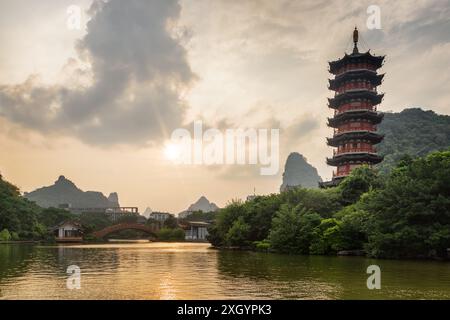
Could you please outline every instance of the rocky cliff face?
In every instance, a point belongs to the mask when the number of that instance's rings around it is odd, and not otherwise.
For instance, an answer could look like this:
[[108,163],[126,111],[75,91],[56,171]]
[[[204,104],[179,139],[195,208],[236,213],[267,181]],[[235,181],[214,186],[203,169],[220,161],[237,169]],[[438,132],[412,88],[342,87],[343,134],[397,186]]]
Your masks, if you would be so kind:
[[108,197],[108,201],[112,204],[112,207],[120,207],[119,203],[118,194],[115,192],[111,193],[110,194]]
[[280,188],[281,192],[285,191],[291,187],[301,186],[307,188],[318,188],[318,183],[322,181],[321,177],[319,176],[316,168],[309,164],[306,160],[300,153],[294,152],[289,155],[286,162],[284,171],[283,176],[283,182]]
[[147,207],[142,215],[148,219],[153,212],[153,210],[149,207]]
[[35,202],[40,206],[45,208],[50,207],[57,207],[64,204],[68,204],[73,208],[92,208],[115,207],[120,207],[117,193],[111,193],[108,198],[100,192],[92,191],[87,191],[85,192],[80,189],[71,181],[62,176],[60,176],[56,182],[51,186],[43,187],[29,193],[25,193],[24,196],[28,199]]

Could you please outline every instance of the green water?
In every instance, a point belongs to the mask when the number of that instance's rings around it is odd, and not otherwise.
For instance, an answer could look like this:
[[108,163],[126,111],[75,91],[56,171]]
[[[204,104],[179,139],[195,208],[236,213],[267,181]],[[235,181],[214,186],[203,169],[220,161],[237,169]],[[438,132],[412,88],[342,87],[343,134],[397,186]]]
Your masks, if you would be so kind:
[[[206,244],[170,243],[149,243],[61,246],[13,245],[0,244],[0,299],[450,299],[450,263],[431,261],[409,261],[379,260],[350,257],[295,256],[272,254],[213,250]],[[368,290],[366,283],[368,276],[365,271],[369,265],[378,265],[381,270],[381,290]],[[68,289],[66,269],[71,265],[78,265],[81,271],[79,289]]]

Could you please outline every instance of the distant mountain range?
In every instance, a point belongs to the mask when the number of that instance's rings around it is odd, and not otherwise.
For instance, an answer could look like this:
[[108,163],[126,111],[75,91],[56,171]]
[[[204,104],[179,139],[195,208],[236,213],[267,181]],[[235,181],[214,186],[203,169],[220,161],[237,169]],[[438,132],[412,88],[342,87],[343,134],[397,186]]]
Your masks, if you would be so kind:
[[52,207],[57,207],[61,205],[69,205],[73,208],[93,208],[116,207],[120,207],[117,193],[112,193],[107,197],[100,192],[92,191],[83,191],[77,187],[74,183],[63,176],[60,176],[56,182],[51,186],[43,187],[31,192],[24,194],[24,197],[35,202],[40,206],[45,208]]
[[[385,113],[385,117],[379,128],[380,133],[385,135],[384,140],[377,146],[379,153],[385,157],[383,162],[376,166],[382,171],[389,171],[402,156],[406,154],[413,156],[423,156],[432,151],[445,149],[450,147],[450,116],[437,114],[432,111],[425,111],[419,108],[410,108],[397,113]],[[117,193],[112,193],[107,197],[100,192],[80,190],[74,183],[60,175],[58,180],[51,186],[41,188],[29,193],[25,193],[25,197],[43,207],[57,207],[63,204],[69,204],[73,207],[90,207],[94,208],[105,207],[120,207]],[[318,174],[317,169],[308,163],[304,156],[295,152],[289,155],[287,159],[280,189],[282,191],[295,186],[302,186],[308,188],[317,188],[321,178]],[[209,201],[206,197],[202,196],[186,210],[178,214],[183,217],[194,211],[213,212],[219,209],[217,205]],[[147,213],[151,212],[150,208]]]
[[189,206],[187,210],[181,212],[177,215],[181,218],[183,218],[190,214],[190,213],[198,211],[207,212],[214,212],[218,210],[219,208],[216,204],[209,201],[206,197],[202,196],[197,200],[197,201]]
[[322,180],[318,173],[316,168],[311,165],[307,162],[305,157],[295,151],[288,156],[285,166],[285,169],[283,175],[283,181],[279,191],[283,192],[292,187],[301,186],[307,188],[318,188],[318,183],[323,181]]

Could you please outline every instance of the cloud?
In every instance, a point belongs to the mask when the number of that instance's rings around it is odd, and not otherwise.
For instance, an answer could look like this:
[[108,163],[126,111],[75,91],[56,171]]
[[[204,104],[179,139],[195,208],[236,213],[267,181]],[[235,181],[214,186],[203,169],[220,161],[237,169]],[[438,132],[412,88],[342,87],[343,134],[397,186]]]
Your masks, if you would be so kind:
[[[219,178],[225,180],[243,180],[251,178],[263,180],[275,179],[279,179],[283,171],[285,161],[290,152],[296,151],[300,151],[308,154],[308,150],[300,148],[301,144],[306,147],[319,128],[320,124],[318,119],[309,114],[305,114],[298,118],[292,119],[290,123],[282,124],[280,120],[273,117],[267,117],[256,125],[253,129],[280,129],[279,141],[277,141],[279,148],[279,154],[274,156],[273,161],[277,160],[279,165],[279,171],[274,175],[261,175],[260,169],[262,165],[260,163],[256,164],[248,164],[240,165],[236,164],[230,165],[212,165],[207,167]],[[218,124],[217,128],[223,132],[227,129],[236,129],[237,127],[233,126],[226,120],[220,120]],[[269,148],[272,148],[271,142],[269,139]],[[250,113],[253,113],[252,108]],[[249,126],[244,129],[249,129]]]
[[[96,145],[131,144],[144,144],[159,141],[168,136],[173,129],[180,126],[187,105],[181,98],[184,91],[191,86],[195,78],[186,57],[186,51],[173,31],[182,9],[176,0],[158,1],[134,0],[125,1],[113,0],[106,2],[97,0],[93,2],[89,12],[91,19],[87,25],[87,33],[76,45],[78,54],[77,67],[71,69],[72,83],[44,86],[37,76],[30,76],[28,80],[21,84],[0,86],[0,115],[14,122],[43,133],[53,133],[74,136],[86,143]],[[67,63],[74,64],[73,59]]]

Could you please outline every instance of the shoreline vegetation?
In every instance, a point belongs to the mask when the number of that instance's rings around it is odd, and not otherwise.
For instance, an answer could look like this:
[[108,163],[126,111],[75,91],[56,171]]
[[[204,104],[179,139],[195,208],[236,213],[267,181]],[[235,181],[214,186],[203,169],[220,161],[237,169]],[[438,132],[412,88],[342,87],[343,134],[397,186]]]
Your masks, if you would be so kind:
[[[325,189],[309,189],[297,187],[278,194],[259,196],[245,202],[234,200],[213,215],[199,214],[198,218],[213,220],[209,230],[208,240],[214,248],[308,255],[363,255],[374,258],[405,259],[448,259],[450,244],[450,149],[430,153],[423,157],[412,158],[408,156],[403,157],[391,171],[386,173],[364,166],[356,169],[337,187]],[[83,225],[86,237],[82,243],[103,243],[89,236],[93,231],[102,229],[112,224],[106,215],[96,213],[76,215],[62,209],[42,208],[21,196],[17,187],[3,180],[0,175],[0,243],[55,243],[52,228],[63,221],[76,219]],[[177,220],[173,217],[165,222],[158,234],[158,241],[184,241],[184,231],[179,228]],[[139,234],[132,230],[126,230],[114,235],[114,239],[139,239]],[[124,223],[137,217],[125,217]]]
[[444,260],[449,258],[450,238],[450,149],[431,153],[426,156],[413,159],[408,156],[403,157],[389,173],[381,173],[374,169],[364,166],[356,169],[337,187],[325,189],[307,189],[299,187],[281,193],[258,197],[245,202],[234,200],[219,212],[215,223],[210,229],[208,238],[214,247],[221,249],[250,250],[291,254],[314,255],[360,255],[364,252],[366,257],[394,259],[429,259]]

